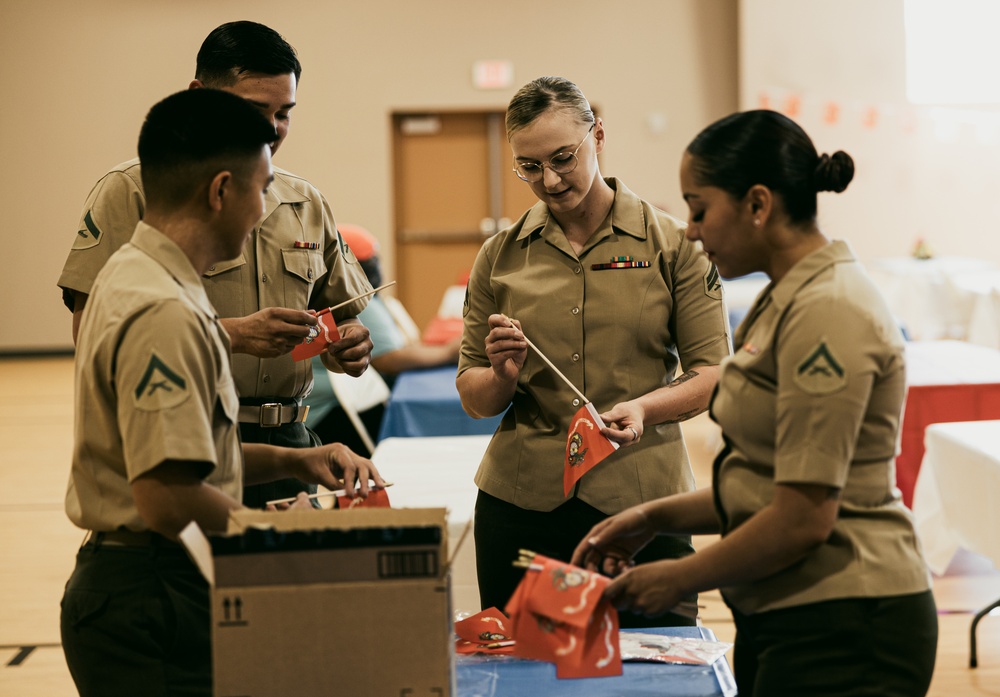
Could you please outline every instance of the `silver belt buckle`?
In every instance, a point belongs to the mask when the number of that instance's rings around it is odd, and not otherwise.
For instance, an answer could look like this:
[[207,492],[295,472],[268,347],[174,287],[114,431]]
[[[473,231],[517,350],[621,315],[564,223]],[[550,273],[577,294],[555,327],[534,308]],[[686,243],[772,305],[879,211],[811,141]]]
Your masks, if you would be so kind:
[[279,403],[266,403],[260,406],[259,426],[265,428],[277,427],[282,425],[281,420],[281,409],[282,405]]

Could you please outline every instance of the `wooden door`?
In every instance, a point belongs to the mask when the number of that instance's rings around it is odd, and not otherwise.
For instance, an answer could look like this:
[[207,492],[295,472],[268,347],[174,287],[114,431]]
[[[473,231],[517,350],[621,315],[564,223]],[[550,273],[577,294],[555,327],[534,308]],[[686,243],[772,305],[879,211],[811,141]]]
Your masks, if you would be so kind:
[[512,154],[506,140],[502,111],[488,112],[400,113],[393,116],[396,262],[397,294],[419,327],[424,328],[437,313],[442,296],[447,288],[458,283],[467,275],[484,240],[513,221],[536,202],[534,195],[512,172]]

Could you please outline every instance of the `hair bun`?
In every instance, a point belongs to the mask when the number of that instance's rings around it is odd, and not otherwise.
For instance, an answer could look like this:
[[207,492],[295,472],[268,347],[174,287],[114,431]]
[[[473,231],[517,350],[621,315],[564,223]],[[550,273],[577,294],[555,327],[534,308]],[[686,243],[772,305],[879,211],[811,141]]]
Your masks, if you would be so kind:
[[850,155],[838,150],[832,155],[822,154],[819,158],[815,171],[816,192],[829,191],[839,193],[843,192],[852,180],[854,175],[854,162]]

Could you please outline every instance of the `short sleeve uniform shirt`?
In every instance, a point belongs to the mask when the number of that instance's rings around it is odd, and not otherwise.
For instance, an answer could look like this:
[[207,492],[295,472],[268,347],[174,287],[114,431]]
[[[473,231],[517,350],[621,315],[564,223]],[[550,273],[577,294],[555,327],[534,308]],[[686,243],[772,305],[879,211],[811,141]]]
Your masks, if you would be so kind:
[[76,360],[75,446],[66,503],[68,516],[78,526],[90,530],[145,529],[132,499],[131,482],[168,459],[202,463],[204,480],[239,501],[242,494],[242,461],[237,422],[238,402],[230,366],[229,342],[198,276],[181,249],[155,229],[140,222],[132,241],[110,258],[94,284],[80,330]]
[[[665,386],[679,371],[717,364],[731,351],[718,271],[684,236],[683,224],[638,198],[617,180],[607,179],[616,194],[611,212],[578,256],[544,203],[535,204],[517,223],[489,239],[481,248],[470,275],[458,374],[472,367],[490,367],[484,346],[490,313],[503,313],[521,322],[524,333],[600,411]],[[581,404],[579,397],[529,348],[512,403],[490,443],[476,477],[476,484],[485,492],[526,509],[548,511],[564,502],[562,473],[569,423]],[[693,488],[693,479],[679,425],[667,424],[647,428],[640,444],[618,450],[585,475],[572,494],[608,514],[657,497]],[[631,267],[607,268],[616,258],[635,262]]]
[[758,582],[722,589],[726,599],[744,614],[838,598],[901,595],[928,590],[929,580],[910,518],[895,487],[894,470],[898,426],[905,393],[904,343],[890,312],[846,243],[834,242],[804,258],[778,282],[764,289],[736,333],[734,357],[724,363],[710,413],[722,427],[728,449],[718,458],[713,483],[725,535],[769,503],[776,483],[816,484],[840,489],[842,498],[838,519],[831,537],[794,566]]
[[[211,267],[202,279],[210,300],[222,318],[243,317],[267,307],[321,310],[372,290],[357,260],[337,231],[330,208],[322,194],[303,179],[275,167],[275,178],[268,190],[265,212],[240,257]],[[95,186],[88,197],[75,241],[58,282],[69,305],[67,290],[89,293],[94,279],[113,252],[129,240],[145,209],[138,159],[114,167]],[[295,362],[289,354],[269,360],[243,354],[232,356],[235,379],[240,397],[304,397],[312,387],[312,369],[309,361]],[[357,316],[368,303],[367,297],[334,311],[335,320]]]

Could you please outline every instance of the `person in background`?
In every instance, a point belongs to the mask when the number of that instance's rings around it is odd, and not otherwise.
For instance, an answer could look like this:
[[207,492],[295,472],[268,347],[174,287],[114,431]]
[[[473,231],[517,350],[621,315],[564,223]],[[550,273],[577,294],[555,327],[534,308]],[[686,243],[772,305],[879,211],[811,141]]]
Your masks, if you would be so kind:
[[[731,115],[707,127],[689,145],[681,163],[681,186],[690,211],[687,238],[698,241],[726,278],[762,270],[771,278],[735,334],[736,354],[724,363],[710,413],[722,428],[725,447],[716,460],[712,487],[640,504],[598,524],[582,539],[573,562],[617,576],[605,592],[621,609],[654,615],[691,593],[719,588],[733,613],[736,629],[734,665],[740,697],[838,695],[913,697],[927,693],[935,662],[938,625],[930,581],[911,519],[892,478],[898,428],[906,387],[904,341],[890,311],[846,242],[827,239],[816,222],[817,191],[843,192],[854,176],[854,161],[842,151],[820,156],[804,130],[777,112],[758,110]],[[637,551],[662,535],[721,532],[722,540],[685,559],[638,564]]]
[[[265,209],[241,255],[206,268],[202,281],[233,346],[233,374],[240,400],[239,418],[242,441],[304,448],[320,443],[304,424],[307,411],[301,401],[312,389],[312,368],[308,361],[294,362],[289,353],[317,322],[313,313],[371,290],[351,251],[340,241],[329,205],[321,193],[302,178],[275,168],[275,180],[268,191]],[[272,123],[278,135],[270,147],[274,155],[288,133],[302,67],[293,48],[274,30],[256,22],[240,21],[220,25],[208,35],[197,54],[195,77],[189,88],[217,88],[247,99]],[[58,282],[67,305],[73,312],[74,339],[94,279],[112,253],[128,241],[147,208],[138,159],[116,166],[96,184],[87,201],[73,246]],[[357,376],[367,368],[371,346],[367,330],[355,317],[369,302],[365,298],[341,308],[333,315],[343,338],[321,356],[329,368]],[[300,491],[314,492],[314,487],[292,479],[244,489],[244,503],[260,509],[269,500],[294,496]]]
[[[264,210],[269,186],[274,182],[269,146],[276,136],[273,126],[247,101],[218,90],[190,90],[168,97],[149,110],[138,144],[147,209],[132,238],[109,259],[94,282],[79,331],[75,372],[75,417],[73,458],[65,506],[72,523],[89,531],[62,599],[61,642],[72,678],[81,696],[212,695],[209,586],[176,538],[191,520],[207,531],[225,531],[230,512],[239,508],[242,485],[290,476],[336,489],[340,479],[367,495],[370,477],[378,487],[385,484],[370,462],[341,445],[294,449],[257,444],[240,445],[235,416],[239,407],[231,370],[229,340],[200,280],[210,266],[238,256]],[[312,508],[305,494],[300,493],[294,506]]]
[[[474,525],[481,604],[503,609],[524,571],[511,566],[523,548],[568,562],[581,536],[600,520],[636,504],[695,487],[679,423],[705,410],[716,379],[718,363],[730,353],[728,327],[717,270],[685,237],[682,223],[637,197],[619,179],[602,177],[597,160],[607,143],[607,131],[576,84],[559,77],[541,77],[522,87],[512,98],[506,114],[507,135],[514,155],[514,171],[540,200],[513,225],[484,242],[469,278],[457,387],[465,410],[475,418],[505,413],[474,479],[479,488]],[[601,411],[608,437],[624,446],[583,476],[568,496],[564,495],[563,468],[570,422],[582,401],[528,346],[527,338]],[[644,559],[677,558],[694,551],[687,536],[658,539],[644,551]],[[655,619],[623,614],[622,626],[695,624],[692,613],[672,613],[669,606]],[[612,259],[624,259],[629,266],[610,268]]]
[[[405,371],[457,364],[461,336],[442,344],[428,344],[408,336],[408,327],[400,323],[398,313],[407,311],[392,296],[383,297],[380,290],[360,314],[359,319],[369,331],[373,345],[370,364],[391,388],[398,374]],[[325,442],[342,442],[362,452],[366,447],[358,436],[330,386],[326,368],[319,360],[313,360],[315,390],[304,402],[311,408],[306,424]],[[337,229],[358,260],[371,286],[375,289],[384,283],[379,252],[379,242],[368,230],[358,225],[340,224]],[[378,434],[384,410],[384,404],[378,404],[359,414],[369,434]]]

